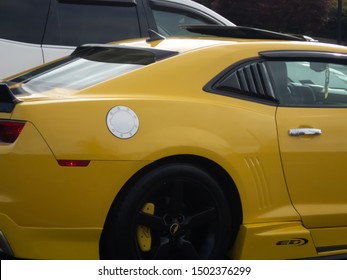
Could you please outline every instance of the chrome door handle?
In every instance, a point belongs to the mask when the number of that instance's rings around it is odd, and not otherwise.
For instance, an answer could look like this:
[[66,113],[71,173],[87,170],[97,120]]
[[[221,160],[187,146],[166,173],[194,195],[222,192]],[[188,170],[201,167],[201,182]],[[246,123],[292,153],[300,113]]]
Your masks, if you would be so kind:
[[289,135],[292,136],[310,135],[321,135],[322,133],[321,129],[313,128],[298,128],[294,129],[290,129],[289,131]]

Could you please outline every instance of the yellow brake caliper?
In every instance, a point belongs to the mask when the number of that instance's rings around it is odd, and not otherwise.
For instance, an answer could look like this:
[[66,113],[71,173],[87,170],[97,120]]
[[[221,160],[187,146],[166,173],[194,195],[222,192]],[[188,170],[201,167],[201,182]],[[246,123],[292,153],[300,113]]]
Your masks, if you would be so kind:
[[[137,228],[137,241],[141,251],[146,252],[150,251],[151,249],[151,229],[145,226],[139,225]],[[146,203],[142,209],[142,212],[153,215],[154,213],[155,205],[152,203]]]

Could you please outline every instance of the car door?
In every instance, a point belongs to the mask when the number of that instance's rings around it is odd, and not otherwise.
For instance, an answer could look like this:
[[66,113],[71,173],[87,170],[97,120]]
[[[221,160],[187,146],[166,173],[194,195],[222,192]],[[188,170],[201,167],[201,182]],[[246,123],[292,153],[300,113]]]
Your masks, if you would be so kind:
[[[273,54],[267,53],[268,57],[278,61],[268,61],[267,65],[272,78],[273,85],[280,103],[276,115],[279,145],[285,178],[292,202],[302,219],[304,226],[310,229],[317,246],[318,253],[330,250],[347,249],[347,178],[346,173],[347,163],[347,73],[346,56],[327,53],[311,52],[278,52]],[[284,87],[280,85],[283,81],[287,83]]]

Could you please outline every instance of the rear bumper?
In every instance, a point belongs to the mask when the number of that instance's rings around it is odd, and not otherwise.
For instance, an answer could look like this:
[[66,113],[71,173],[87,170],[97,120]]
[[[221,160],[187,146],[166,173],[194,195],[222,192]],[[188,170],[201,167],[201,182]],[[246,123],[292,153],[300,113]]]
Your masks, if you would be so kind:
[[87,259],[99,259],[99,239],[103,228],[53,228],[31,227],[23,227],[18,225],[5,215],[1,214],[0,217],[0,247],[1,245],[0,257],[4,257],[4,259],[65,259]]
[[108,211],[119,190],[129,179],[137,171],[148,164],[148,162],[130,161],[91,161],[87,167],[65,167],[59,165],[49,146],[32,123],[26,122],[25,127],[15,143],[0,145],[0,168],[1,172],[0,185],[0,257],[9,258],[40,259],[99,259],[99,240]]

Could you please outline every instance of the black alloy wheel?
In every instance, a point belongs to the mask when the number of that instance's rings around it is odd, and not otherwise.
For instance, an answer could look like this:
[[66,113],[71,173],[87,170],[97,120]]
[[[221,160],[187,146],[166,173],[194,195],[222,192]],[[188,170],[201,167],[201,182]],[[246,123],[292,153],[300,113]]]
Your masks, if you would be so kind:
[[131,189],[120,205],[114,209],[109,220],[109,224],[105,229],[105,237],[101,251],[101,257],[108,259],[224,259],[230,246],[231,231],[231,217],[227,199],[218,182],[204,170],[189,164],[168,164],[152,171],[140,179]]

